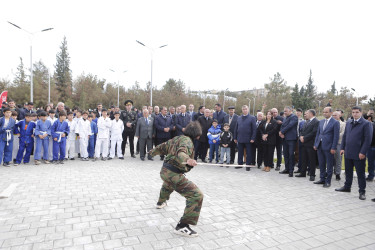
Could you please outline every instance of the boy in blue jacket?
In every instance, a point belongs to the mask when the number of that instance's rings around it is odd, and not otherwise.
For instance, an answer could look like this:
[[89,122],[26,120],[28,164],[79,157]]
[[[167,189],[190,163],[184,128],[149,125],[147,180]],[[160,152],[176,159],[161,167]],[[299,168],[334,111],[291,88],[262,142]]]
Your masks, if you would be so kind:
[[25,119],[20,121],[16,126],[17,134],[19,134],[19,148],[16,159],[15,166],[19,165],[22,161],[23,158],[23,164],[28,164],[30,160],[30,155],[31,155],[34,143],[34,128],[36,127],[36,123],[32,121],[32,114],[33,116],[37,115],[35,113],[31,114],[30,113],[26,113],[25,115]]
[[40,118],[36,123],[35,133],[36,141],[36,146],[34,158],[35,162],[35,166],[40,164],[41,156],[42,148],[43,150],[43,157],[44,163],[49,164],[48,158],[49,144],[49,136],[51,136],[51,127],[52,125],[50,120],[47,120],[47,113],[44,111],[40,113]]
[[93,120],[94,116],[93,114],[89,114],[88,117],[88,119],[90,122],[91,129],[92,135],[90,135],[88,145],[88,154],[90,159],[92,159],[94,158],[95,148],[95,143],[96,135],[98,132],[97,122],[96,124]]
[[4,160],[3,166],[10,167],[9,163],[12,159],[13,141],[13,133],[15,126],[15,121],[11,116],[12,112],[9,108],[5,108],[3,111],[4,116],[0,119],[0,165],[3,160]]
[[66,120],[66,112],[62,110],[59,114],[59,119],[54,122],[51,128],[51,133],[53,140],[53,162],[56,164],[64,164],[65,153],[66,149],[66,137],[69,133],[70,129],[68,123],[64,120]]
[[216,153],[216,163],[220,162],[219,161],[219,151],[220,139],[221,127],[216,119],[214,119],[211,127],[208,131],[207,136],[209,140],[210,149],[209,156],[209,161],[211,164],[214,157],[214,153]]

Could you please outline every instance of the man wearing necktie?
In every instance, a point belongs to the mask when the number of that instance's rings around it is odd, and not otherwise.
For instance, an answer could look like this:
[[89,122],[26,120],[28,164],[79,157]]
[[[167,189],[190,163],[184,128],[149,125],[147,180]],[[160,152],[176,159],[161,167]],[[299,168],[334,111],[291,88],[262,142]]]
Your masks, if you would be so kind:
[[256,134],[256,138],[254,143],[252,147],[252,151],[251,153],[252,157],[251,161],[251,165],[255,165],[256,162],[259,169],[260,168],[262,164],[263,160],[263,156],[262,139],[262,135],[260,131],[259,126],[262,121],[264,116],[262,112],[258,112],[257,114],[256,129],[257,127]]
[[184,133],[185,127],[188,125],[191,120],[191,119],[190,115],[186,112],[186,107],[185,105],[181,105],[180,107],[181,113],[177,115],[176,120],[176,124],[177,136],[185,134]]
[[[155,120],[156,138],[156,146],[161,144],[167,141],[172,138],[171,133],[173,129],[173,124],[172,119],[167,113],[167,106],[166,108],[165,106],[161,108],[161,112],[160,115],[156,116]],[[162,153],[160,156],[160,160],[164,160],[164,156]]]
[[340,152],[342,156],[344,153],[345,163],[345,172],[346,180],[344,186],[334,190],[341,192],[351,192],[351,187],[353,180],[353,170],[355,166],[358,179],[359,193],[359,200],[366,200],[365,192],[366,186],[365,174],[366,160],[366,154],[371,144],[373,129],[372,125],[369,121],[365,120],[362,116],[362,108],[357,106],[352,108],[352,113],[353,119],[347,122],[344,134],[342,140],[341,150]]
[[320,121],[315,140],[314,146],[314,150],[317,150],[318,154],[318,158],[320,171],[320,180],[313,184],[323,184],[323,187],[327,188],[331,186],[331,180],[333,172],[334,156],[336,152],[338,143],[340,130],[340,126],[339,122],[332,117],[332,107],[325,107],[323,111],[323,116],[326,118]]
[[[146,108],[143,111],[143,117],[139,118],[137,124],[136,130],[136,134],[135,134],[139,141],[140,151],[140,157],[143,162],[145,159],[145,147],[147,144],[147,152],[149,152],[152,148],[152,139],[155,135],[154,120],[152,117],[149,117],[149,112]],[[148,160],[153,160],[151,156],[149,154],[148,156]]]
[[223,129],[224,119],[225,115],[226,117],[226,113],[223,111],[222,110],[221,104],[217,103],[216,105],[215,103],[215,108],[216,112],[214,112],[213,117],[214,120],[215,118],[218,122],[218,126],[219,124]]

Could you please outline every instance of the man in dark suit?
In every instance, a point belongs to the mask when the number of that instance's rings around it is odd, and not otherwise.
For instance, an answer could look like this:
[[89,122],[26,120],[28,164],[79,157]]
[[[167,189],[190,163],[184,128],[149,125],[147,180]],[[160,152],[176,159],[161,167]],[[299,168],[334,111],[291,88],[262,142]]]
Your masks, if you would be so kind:
[[191,119],[190,114],[186,113],[186,107],[185,105],[181,105],[180,107],[181,113],[177,115],[176,120],[176,128],[177,136],[185,134],[184,133],[185,127],[190,123]]
[[191,104],[189,106],[189,111],[187,112],[190,116],[190,121],[195,121],[195,117],[194,119],[196,112],[194,110],[194,106],[195,105]]
[[313,147],[314,145],[315,139],[319,124],[319,120],[315,117],[316,113],[315,109],[311,109],[306,112],[306,118],[307,120],[301,130],[299,139],[301,144],[301,150],[300,152],[302,161],[301,164],[301,173],[294,177],[306,177],[307,166],[309,166],[310,181],[315,181],[315,176],[316,164],[317,154]]
[[[156,116],[155,120],[156,138],[156,145],[157,145],[161,144],[171,139],[171,132],[173,128],[173,123],[171,118],[167,113],[167,107],[162,107],[160,115]],[[164,160],[164,155],[160,155],[160,160]]]
[[216,119],[218,121],[218,125],[220,125],[222,129],[223,128],[224,120],[225,115],[226,117],[226,113],[223,111],[222,110],[221,104],[217,103],[216,105],[215,103],[215,108],[216,112],[214,112],[213,117],[214,121]]
[[[230,125],[230,129],[229,129],[232,134],[233,135],[234,135],[234,131],[236,127],[237,123],[238,116],[239,115],[235,114],[235,107],[233,106],[229,106],[228,109],[228,113],[224,118],[224,123],[228,123]],[[230,153],[230,164],[233,164],[235,160],[235,154],[237,146],[237,145],[233,140],[230,145],[229,144],[231,152]]]
[[257,118],[256,125],[257,128],[256,133],[256,138],[254,143],[252,147],[252,153],[253,159],[252,157],[251,165],[255,165],[257,163],[258,168],[259,170],[261,166],[263,161],[263,154],[262,139],[262,135],[259,126],[263,120],[264,116],[262,112],[258,112],[257,115],[256,120]]
[[[154,120],[152,117],[150,117],[147,109],[143,109],[143,117],[139,118],[137,122],[136,133],[137,134],[135,134],[139,141],[140,153],[140,157],[143,162],[145,159],[145,145],[147,145],[147,152],[149,152],[152,148],[152,139],[155,135]],[[149,153],[148,158],[148,160],[153,160],[151,155]]]
[[246,105],[242,106],[242,110],[243,116],[238,117],[236,127],[234,131],[234,140],[237,144],[238,150],[238,165],[243,165],[243,160],[244,150],[246,147],[246,166],[247,164],[246,170],[250,172],[250,168],[252,157],[251,149],[256,138],[256,118],[249,114],[249,107]]
[[175,107],[171,106],[169,108],[169,116],[171,117],[173,124],[173,128],[171,132],[172,138],[176,136],[176,118],[177,116],[175,112],[176,111]]
[[314,150],[317,150],[318,154],[318,158],[320,171],[320,180],[313,184],[324,184],[323,187],[328,188],[331,184],[331,180],[333,172],[334,158],[335,153],[336,153],[340,130],[340,126],[339,122],[332,117],[332,107],[325,107],[323,111],[323,116],[326,118],[320,121],[315,140],[314,146]]
[[202,130],[202,134],[198,140],[197,146],[196,146],[195,151],[195,155],[194,157],[196,161],[199,153],[200,159],[201,157],[202,162],[206,162],[205,158],[206,158],[208,147],[209,146],[208,141],[207,133],[212,124],[212,118],[210,118],[210,111],[209,109],[205,109],[204,114],[204,116],[200,116],[198,119],[199,124],[200,123]]
[[193,118],[194,121],[197,121],[200,116],[204,116],[204,114],[205,106],[201,106],[198,108],[198,112],[196,113],[195,114]]
[[278,110],[276,108],[272,108],[271,111],[273,115],[273,119],[276,120],[277,124],[278,124],[277,129],[276,141],[276,145],[277,161],[275,170],[279,172],[280,168],[282,160],[282,151],[283,139],[280,137],[279,132],[282,124],[284,120],[284,118],[278,114]]
[[292,108],[290,107],[285,107],[284,109],[284,113],[286,117],[280,128],[279,136],[284,139],[283,140],[283,149],[284,153],[285,169],[279,173],[284,174],[288,174],[289,172],[289,177],[293,177],[294,165],[294,153],[295,147],[297,140],[297,135],[298,117],[292,113]]
[[358,180],[359,192],[359,199],[364,200],[366,199],[365,193],[366,185],[365,175],[366,159],[366,153],[370,146],[372,138],[373,128],[371,123],[362,117],[362,108],[356,106],[352,108],[352,117],[354,118],[347,122],[344,134],[342,140],[341,150],[340,153],[344,154],[345,162],[345,172],[346,180],[344,186],[334,190],[341,192],[350,192],[353,179],[353,169],[355,165]]

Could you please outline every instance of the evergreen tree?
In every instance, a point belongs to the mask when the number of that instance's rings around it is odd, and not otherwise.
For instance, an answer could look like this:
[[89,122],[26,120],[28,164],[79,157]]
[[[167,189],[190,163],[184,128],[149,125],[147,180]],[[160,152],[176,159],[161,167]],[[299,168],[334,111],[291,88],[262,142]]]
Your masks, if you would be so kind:
[[20,56],[20,63],[17,68],[13,82],[12,86],[9,89],[8,97],[9,99],[13,99],[16,103],[21,104],[25,103],[26,101],[30,99],[30,85],[26,75],[22,58]]
[[284,80],[279,72],[277,72],[271,80],[271,82],[267,84],[265,84],[265,88],[267,92],[267,104],[266,104],[269,108],[273,108],[274,107],[280,110],[284,108],[286,106],[290,105],[291,101],[290,89],[289,85],[288,87],[285,80]]
[[310,73],[309,77],[307,85],[306,83],[305,96],[305,100],[306,108],[310,108],[314,106],[314,101],[316,97],[317,94],[316,87],[313,83],[314,81],[312,77],[312,72],[310,69]]
[[292,91],[291,96],[292,100],[292,104],[295,108],[299,108],[301,103],[301,99],[299,87],[297,82],[295,85],[295,86]]
[[68,52],[67,43],[66,37],[64,35],[64,38],[61,44],[60,49],[61,51],[57,53],[56,58],[57,62],[55,66],[55,73],[54,75],[56,87],[58,92],[60,96],[59,101],[60,99],[63,103],[67,101],[71,98],[72,94],[72,74],[70,68],[70,57]]

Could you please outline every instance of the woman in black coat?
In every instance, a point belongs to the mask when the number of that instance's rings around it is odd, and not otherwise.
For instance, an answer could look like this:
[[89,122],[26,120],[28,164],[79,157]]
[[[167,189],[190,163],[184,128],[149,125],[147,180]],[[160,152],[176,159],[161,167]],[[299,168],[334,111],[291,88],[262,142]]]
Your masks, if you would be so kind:
[[264,119],[259,126],[260,132],[262,136],[261,141],[262,146],[263,148],[263,152],[264,164],[265,166],[263,170],[267,172],[269,172],[271,167],[273,164],[274,157],[274,153],[276,142],[277,127],[277,123],[273,118],[273,114],[269,111],[268,110],[265,121]]

